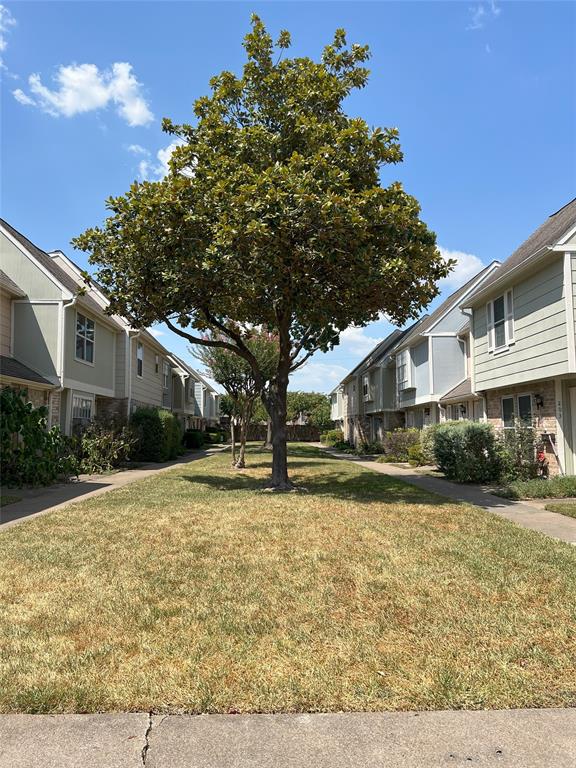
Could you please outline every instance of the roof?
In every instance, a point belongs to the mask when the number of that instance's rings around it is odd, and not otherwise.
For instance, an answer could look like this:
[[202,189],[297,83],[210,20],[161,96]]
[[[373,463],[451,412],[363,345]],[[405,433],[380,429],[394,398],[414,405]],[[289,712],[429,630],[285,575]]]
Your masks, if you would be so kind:
[[56,386],[38,373],[14,358],[2,355],[0,358],[0,374],[2,377],[11,378],[28,381],[32,383],[42,384],[44,386],[52,387]]
[[0,269],[0,287],[7,291],[9,293],[14,296],[22,297],[26,295],[24,291],[7,275]]
[[472,390],[471,382],[471,378],[467,378],[443,395],[440,399],[441,402],[451,400],[459,400],[475,396]]
[[386,353],[390,351],[416,326],[423,321],[420,320],[415,323],[404,330],[396,329],[383,340],[376,345],[338,384],[331,392],[336,391],[347,379],[356,374],[363,368],[374,364],[383,357]]
[[502,264],[486,281],[477,292],[482,293],[496,282],[500,282],[506,275],[522,265],[544,249],[554,246],[576,223],[576,197],[559,210],[549,216],[544,223],[529,236]]
[[197,370],[193,368],[183,360],[173,353],[169,353],[169,358],[171,359],[186,372],[195,377],[209,389],[217,395],[219,394],[215,388],[207,382]]
[[[403,344],[424,333],[431,329],[447,312],[458,304],[470,290],[474,284],[480,282],[490,271],[494,269],[495,261],[477,273],[461,287],[451,294],[429,315],[424,317],[422,322],[418,327],[414,327],[413,331],[403,339]],[[468,324],[463,323],[463,328]]]
[[[64,288],[75,296],[82,285],[61,268],[49,254],[41,249],[21,233],[4,220],[0,218],[0,224],[11,234],[13,238],[37,260],[47,272],[51,274]],[[98,314],[103,314],[103,310],[100,304],[93,299],[88,293],[79,296],[80,303]],[[109,321],[117,324],[110,316]]]

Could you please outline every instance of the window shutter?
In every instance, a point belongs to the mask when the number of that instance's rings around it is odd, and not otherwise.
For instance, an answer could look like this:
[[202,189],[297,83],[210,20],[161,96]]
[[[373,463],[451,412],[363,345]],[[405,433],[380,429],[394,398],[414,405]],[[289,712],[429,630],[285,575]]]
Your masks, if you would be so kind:
[[493,353],[495,346],[494,321],[493,302],[489,301],[486,306],[487,329],[488,345],[488,351]]
[[507,344],[514,343],[514,322],[513,299],[513,295],[512,290],[508,290],[506,294],[506,336]]

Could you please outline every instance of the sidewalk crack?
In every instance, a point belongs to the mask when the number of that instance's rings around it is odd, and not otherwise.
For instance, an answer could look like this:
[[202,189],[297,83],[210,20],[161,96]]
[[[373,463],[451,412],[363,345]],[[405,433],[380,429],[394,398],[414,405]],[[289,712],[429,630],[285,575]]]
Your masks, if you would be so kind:
[[149,740],[150,734],[152,730],[153,724],[153,714],[151,710],[148,714],[148,724],[144,736],[144,745],[142,749],[141,756],[142,764],[143,768],[146,766],[147,755],[150,745]]

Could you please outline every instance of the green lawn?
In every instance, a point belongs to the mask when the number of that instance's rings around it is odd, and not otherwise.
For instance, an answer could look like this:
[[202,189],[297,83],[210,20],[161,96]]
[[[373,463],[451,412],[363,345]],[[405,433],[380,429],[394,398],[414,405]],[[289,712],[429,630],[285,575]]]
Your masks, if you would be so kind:
[[52,712],[138,710],[205,712],[260,712],[576,706],[576,550],[470,506],[447,503],[422,491],[300,445],[291,450],[292,475],[310,493],[279,495],[259,493],[271,456],[251,449],[247,471],[231,471],[225,454],[201,460],[0,532],[0,712]]

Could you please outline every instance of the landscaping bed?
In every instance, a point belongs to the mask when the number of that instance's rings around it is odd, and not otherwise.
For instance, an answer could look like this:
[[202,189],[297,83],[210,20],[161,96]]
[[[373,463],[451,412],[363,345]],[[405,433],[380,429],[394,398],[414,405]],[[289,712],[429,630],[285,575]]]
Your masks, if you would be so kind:
[[388,477],[336,459],[310,446],[290,445],[291,477],[309,493],[272,495],[259,492],[269,472],[270,453],[251,448],[245,471],[231,470],[227,453],[186,465],[0,532],[0,712],[96,712],[100,711],[223,712],[357,711],[575,706],[576,604],[576,550],[473,507],[449,502]]
[[525,499],[540,499],[551,498],[551,499],[576,497],[576,476],[557,476],[547,479],[536,479],[511,482],[505,486],[494,489],[495,494],[502,497],[516,500]]

